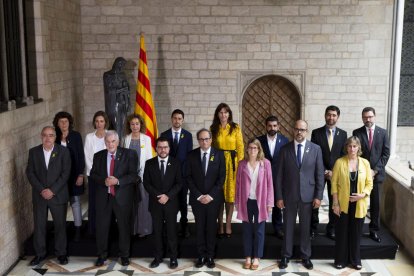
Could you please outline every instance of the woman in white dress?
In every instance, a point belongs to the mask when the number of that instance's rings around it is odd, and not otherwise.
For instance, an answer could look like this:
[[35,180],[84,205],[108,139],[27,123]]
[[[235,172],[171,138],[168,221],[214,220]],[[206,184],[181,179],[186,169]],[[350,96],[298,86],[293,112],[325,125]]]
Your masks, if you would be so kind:
[[[128,115],[126,129],[127,134],[124,140],[124,147],[135,150],[137,153],[139,162],[137,170],[139,175],[142,180],[146,161],[147,160],[153,157],[151,141],[150,137],[144,134],[145,132],[145,124],[143,119],[141,116],[134,114]],[[152,233],[152,218],[148,208],[148,194],[143,185],[142,181],[137,186],[137,193],[134,201],[133,214],[134,212],[133,227],[132,229],[133,235],[139,235],[139,237],[143,237]]]
[[109,125],[109,120],[107,114],[103,111],[98,111],[94,114],[92,123],[95,131],[86,135],[84,147],[85,158],[86,172],[88,179],[89,194],[88,195],[89,202],[88,211],[88,227],[90,235],[95,233],[96,214],[95,216],[95,190],[96,188],[94,183],[89,176],[93,163],[93,157],[96,152],[106,149],[105,142],[104,140],[106,131]]

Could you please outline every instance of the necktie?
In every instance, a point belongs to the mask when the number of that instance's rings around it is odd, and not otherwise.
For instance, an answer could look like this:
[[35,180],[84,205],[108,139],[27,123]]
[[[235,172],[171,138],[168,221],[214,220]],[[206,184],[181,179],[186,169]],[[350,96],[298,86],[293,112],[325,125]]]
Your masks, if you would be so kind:
[[331,150],[332,149],[333,141],[333,133],[332,129],[329,129],[328,140],[329,149]]
[[178,146],[178,136],[179,132],[174,132],[174,137],[173,144],[174,150],[176,150]]
[[[110,176],[113,176],[114,172],[114,167],[115,163],[114,154],[111,154],[110,171]],[[115,187],[113,186],[111,186],[109,187],[110,193],[113,196],[115,196]]]
[[161,174],[161,179],[162,181],[165,175],[165,166],[164,164],[165,160],[161,160],[160,163],[161,161],[161,168],[160,166]]
[[206,159],[207,152],[204,152],[203,154],[202,163],[202,167],[204,175],[206,175],[206,170],[207,172],[206,168],[207,162],[207,157]]
[[301,167],[302,161],[301,149],[302,145],[300,144],[298,144],[297,147],[297,162],[299,167]]
[[373,137],[372,132],[372,128],[369,128],[369,149],[370,151],[372,147]]

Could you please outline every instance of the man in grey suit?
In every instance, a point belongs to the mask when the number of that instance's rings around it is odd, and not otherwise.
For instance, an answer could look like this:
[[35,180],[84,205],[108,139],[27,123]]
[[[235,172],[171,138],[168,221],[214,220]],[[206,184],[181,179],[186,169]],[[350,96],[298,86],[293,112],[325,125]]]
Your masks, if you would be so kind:
[[282,251],[282,257],[278,268],[283,269],[287,267],[289,260],[293,254],[293,244],[294,230],[297,214],[299,214],[300,236],[300,251],[303,265],[308,269],[312,269],[313,265],[310,259],[311,253],[311,242],[309,234],[312,208],[319,208],[323,196],[324,182],[324,169],[321,149],[318,145],[306,140],[307,128],[307,122],[303,120],[299,120],[295,122],[294,133],[294,140],[283,146],[280,152],[277,165],[278,171],[276,182],[276,191],[277,207],[285,209],[283,213],[285,238],[283,242]]
[[50,126],[46,126],[42,130],[41,134],[42,144],[30,149],[26,172],[29,182],[32,187],[32,198],[34,218],[34,237],[33,239],[36,255],[30,263],[33,266],[37,265],[45,259],[47,253],[46,242],[48,210],[50,210],[54,223],[54,227],[55,237],[54,241],[55,247],[55,254],[60,264],[64,265],[68,263],[66,248],[67,247],[66,224],[66,215],[69,196],[67,183],[71,169],[70,155],[68,149],[55,143],[56,137],[56,133],[54,128]]
[[375,120],[376,113],[374,107],[365,107],[362,111],[362,119],[364,126],[353,131],[353,135],[358,137],[361,143],[362,156],[361,157],[369,160],[373,178],[373,188],[370,195],[370,215],[371,221],[369,225],[370,238],[377,242],[381,242],[381,239],[377,232],[380,226],[379,206],[380,196],[380,185],[383,181],[385,177],[385,167],[390,156],[390,146],[386,130],[376,125]]

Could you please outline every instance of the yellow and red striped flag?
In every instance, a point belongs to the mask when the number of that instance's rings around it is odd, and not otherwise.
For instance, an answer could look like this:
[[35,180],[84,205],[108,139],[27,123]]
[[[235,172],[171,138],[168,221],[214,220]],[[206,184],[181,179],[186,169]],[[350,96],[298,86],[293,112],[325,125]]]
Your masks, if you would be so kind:
[[157,127],[155,107],[153,101],[150,85],[150,82],[147,64],[147,59],[146,54],[145,43],[143,33],[140,36],[140,49],[139,58],[138,73],[136,91],[136,96],[135,113],[143,117],[146,127],[146,134],[151,138],[152,144],[153,154],[155,154],[155,141],[158,137],[158,131]]

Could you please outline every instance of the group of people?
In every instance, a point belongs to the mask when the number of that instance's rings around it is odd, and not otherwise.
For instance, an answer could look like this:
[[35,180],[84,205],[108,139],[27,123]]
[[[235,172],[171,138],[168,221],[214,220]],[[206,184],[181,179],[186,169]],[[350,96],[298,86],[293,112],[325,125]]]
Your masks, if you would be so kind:
[[[386,164],[389,157],[389,144],[386,131],[375,124],[375,108],[365,107],[362,112],[363,127],[354,130],[353,135],[347,139],[347,133],[336,126],[341,111],[335,106],[328,106],[325,111],[325,125],[312,131],[311,140],[307,140],[308,124],[303,120],[295,121],[291,142],[279,132],[280,124],[278,118],[272,115],[266,118],[266,134],[249,139],[245,147],[240,126],[233,121],[232,109],[224,102],[216,107],[212,124],[209,129],[201,128],[196,135],[199,147],[193,150],[193,134],[182,128],[185,113],[179,109],[172,111],[171,128],[162,133],[155,143],[156,156],[153,156],[151,140],[145,133],[145,124],[141,116],[133,114],[127,117],[126,134],[121,138],[116,131],[108,130],[108,118],[104,111],[97,111],[93,118],[94,132],[87,134],[84,147],[80,134],[73,130],[73,117],[67,112],[57,112],[52,126],[45,126],[41,131],[42,144],[31,149],[26,172],[33,191],[34,219],[34,246],[36,254],[30,265],[38,265],[46,256],[46,225],[48,208],[52,214],[55,230],[55,254],[60,264],[68,264],[66,248],[66,218],[67,202],[71,203],[76,231],[74,241],[79,240],[82,223],[80,196],[84,191],[84,172],[88,178],[89,198],[88,220],[89,231],[96,234],[97,255],[96,266],[104,265],[108,256],[108,242],[112,216],[115,216],[119,234],[119,255],[123,266],[129,265],[131,235],[146,236],[152,233],[154,241],[154,259],[149,266],[154,269],[162,262],[165,255],[170,257],[169,268],[177,268],[177,237],[189,237],[187,210],[187,194],[195,219],[198,257],[194,266],[213,268],[216,238],[231,238],[233,210],[242,222],[245,261],[243,268],[257,270],[264,252],[265,224],[271,214],[275,235],[283,241],[279,269],[286,268],[293,253],[294,228],[299,214],[300,240],[300,253],[303,266],[312,270],[311,253],[311,241],[317,233],[318,211],[326,182],[329,196],[329,222],[326,229],[327,237],[336,240],[335,267],[339,269],[349,265],[361,270],[360,243],[363,225],[370,197],[370,237],[379,243],[379,187],[384,178]],[[178,212],[181,212],[178,233],[176,225]],[[169,247],[164,248],[164,240]]]

